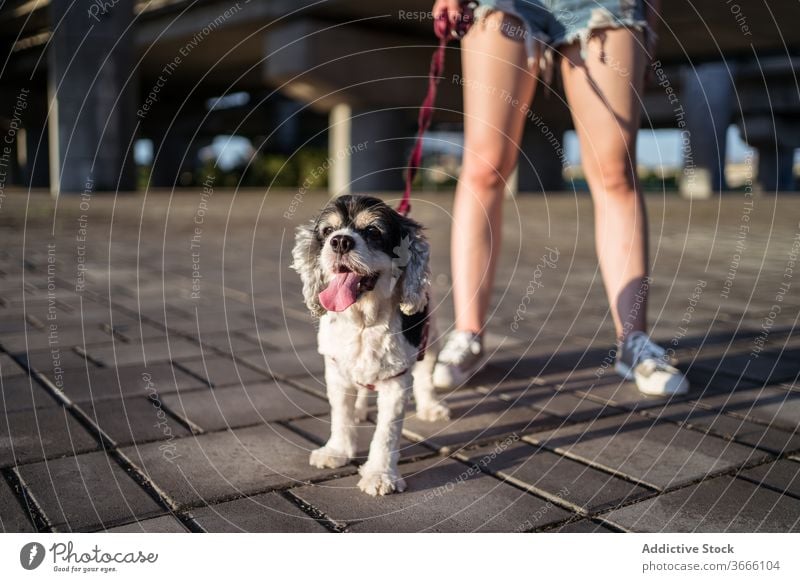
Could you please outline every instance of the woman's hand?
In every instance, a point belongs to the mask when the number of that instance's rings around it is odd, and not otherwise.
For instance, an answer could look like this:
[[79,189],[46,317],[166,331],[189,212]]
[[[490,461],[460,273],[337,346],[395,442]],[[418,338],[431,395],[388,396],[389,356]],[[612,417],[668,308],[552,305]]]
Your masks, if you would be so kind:
[[441,14],[445,13],[450,21],[451,25],[455,26],[461,17],[461,9],[459,0],[436,0],[433,7],[432,12],[434,19],[438,19]]

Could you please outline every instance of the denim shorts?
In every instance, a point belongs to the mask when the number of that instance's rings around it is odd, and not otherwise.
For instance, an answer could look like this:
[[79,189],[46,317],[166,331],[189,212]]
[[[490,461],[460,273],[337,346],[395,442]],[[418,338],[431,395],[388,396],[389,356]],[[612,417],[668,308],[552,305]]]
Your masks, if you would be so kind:
[[647,24],[646,9],[643,0],[479,0],[479,5],[475,13],[475,18],[478,23],[492,11],[499,11],[516,17],[521,20],[525,28],[523,36],[525,42],[530,63],[546,54],[550,58],[550,50],[542,51],[541,49],[552,49],[562,45],[580,41],[583,54],[593,30],[627,27],[645,31],[648,43],[652,41],[652,35]]

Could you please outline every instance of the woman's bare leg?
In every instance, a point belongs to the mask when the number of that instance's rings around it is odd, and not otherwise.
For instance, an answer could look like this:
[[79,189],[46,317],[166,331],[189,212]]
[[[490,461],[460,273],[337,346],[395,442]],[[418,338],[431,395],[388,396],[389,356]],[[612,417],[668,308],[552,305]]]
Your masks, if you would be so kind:
[[490,15],[485,22],[474,25],[462,42],[465,150],[455,198],[451,250],[456,330],[480,333],[484,325],[491,294],[500,242],[502,200],[506,182],[516,163],[527,108],[535,91],[536,73],[528,68],[525,46],[522,38],[509,38],[503,31],[502,23],[521,29],[513,17],[497,12]]
[[584,59],[577,43],[563,49],[562,68],[565,89],[580,144],[582,164],[594,201],[596,247],[605,287],[619,341],[633,331],[646,331],[646,315],[648,284],[647,222],[643,200],[636,175],[636,137],[640,121],[641,95],[646,59],[642,33],[625,28],[598,31],[590,38]]

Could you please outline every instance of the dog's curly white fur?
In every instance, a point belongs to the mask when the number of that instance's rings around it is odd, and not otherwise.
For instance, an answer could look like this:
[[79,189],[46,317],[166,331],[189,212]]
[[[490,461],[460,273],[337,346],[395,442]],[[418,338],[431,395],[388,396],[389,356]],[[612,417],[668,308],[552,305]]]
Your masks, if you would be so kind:
[[424,338],[423,327],[430,324],[428,300],[430,291],[429,246],[418,223],[400,215],[378,199],[364,196],[342,196],[330,203],[314,221],[297,229],[292,267],[301,275],[305,303],[312,313],[320,317],[318,349],[325,359],[325,377],[331,410],[331,435],[325,446],[312,452],[309,462],[316,467],[333,468],[347,464],[355,455],[356,425],[367,417],[369,388],[377,391],[377,424],[366,463],[360,468],[359,488],[370,496],[404,491],[406,485],[398,470],[398,446],[406,403],[413,390],[418,416],[428,422],[448,418],[450,410],[435,397],[431,376],[436,357],[430,349],[418,364],[417,356]]

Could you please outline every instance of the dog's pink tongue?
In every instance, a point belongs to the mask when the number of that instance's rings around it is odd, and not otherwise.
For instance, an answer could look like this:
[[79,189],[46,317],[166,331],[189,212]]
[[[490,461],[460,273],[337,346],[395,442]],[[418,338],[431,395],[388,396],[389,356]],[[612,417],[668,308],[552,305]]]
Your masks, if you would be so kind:
[[328,311],[340,312],[345,310],[357,301],[357,290],[361,277],[357,274],[353,272],[337,273],[326,289],[319,294],[319,300],[323,307]]

